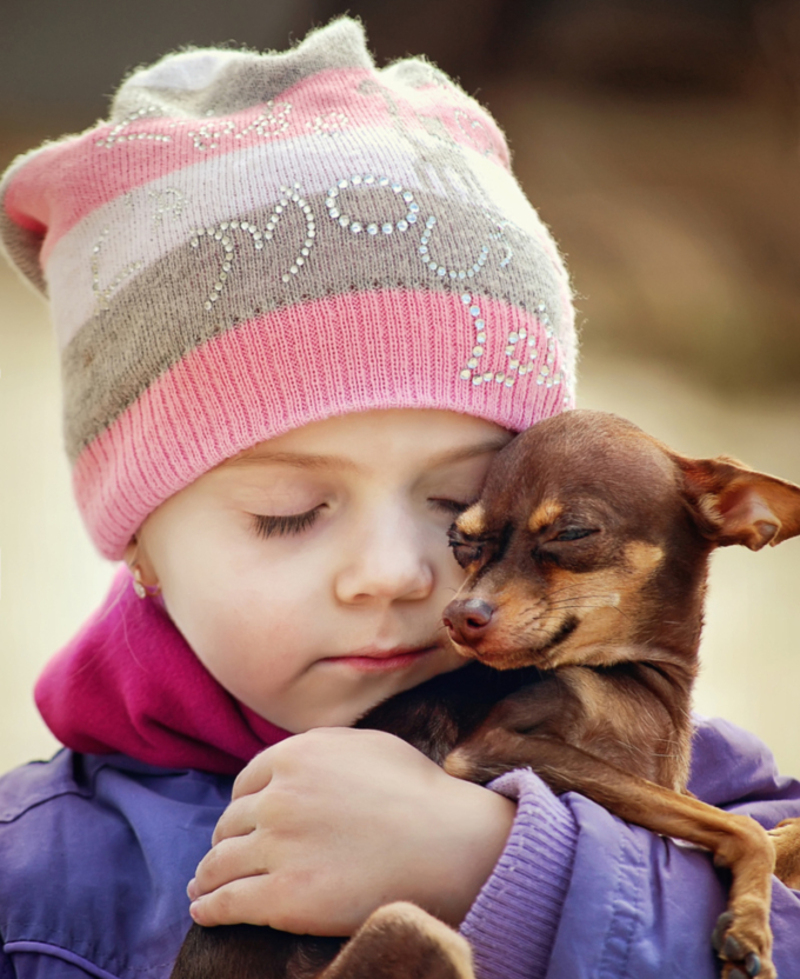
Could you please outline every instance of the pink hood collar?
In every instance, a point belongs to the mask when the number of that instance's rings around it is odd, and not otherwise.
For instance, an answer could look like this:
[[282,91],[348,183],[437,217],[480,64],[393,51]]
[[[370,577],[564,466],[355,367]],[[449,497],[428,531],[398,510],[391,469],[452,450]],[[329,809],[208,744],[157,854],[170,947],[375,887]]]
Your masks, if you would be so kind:
[[123,567],[115,578],[107,599],[73,640],[47,664],[34,690],[37,706],[49,728],[64,745],[77,751],[97,754],[121,752],[148,763],[169,768],[192,768],[215,773],[236,774],[256,753],[288,736],[287,732],[264,720],[232,697],[201,664],[158,600],[136,598],[130,573]]

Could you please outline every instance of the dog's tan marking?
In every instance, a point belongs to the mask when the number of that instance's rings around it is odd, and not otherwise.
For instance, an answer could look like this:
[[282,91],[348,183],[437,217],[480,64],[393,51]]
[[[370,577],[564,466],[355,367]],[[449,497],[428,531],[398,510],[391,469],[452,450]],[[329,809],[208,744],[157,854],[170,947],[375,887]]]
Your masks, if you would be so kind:
[[531,515],[528,521],[528,529],[531,533],[535,533],[554,522],[563,512],[563,505],[555,499],[547,499],[541,503]]
[[634,541],[627,545],[624,550],[626,561],[635,571],[647,574],[656,568],[664,558],[664,550],[657,545],[647,543],[643,541]]
[[635,619],[620,613],[629,593],[634,593],[643,576],[616,568],[604,568],[596,571],[578,574],[562,569],[552,569],[546,590],[539,602],[546,607],[537,624],[540,630],[554,637],[569,618],[578,619],[579,625],[575,632],[558,645],[547,651],[546,668],[554,668],[571,663],[586,663],[594,666],[610,664],[630,655],[626,648],[630,627],[635,624]]
[[469,508],[459,516],[456,522],[456,526],[460,532],[471,537],[478,537],[485,533],[486,528],[485,519],[485,512],[482,504],[479,502]]

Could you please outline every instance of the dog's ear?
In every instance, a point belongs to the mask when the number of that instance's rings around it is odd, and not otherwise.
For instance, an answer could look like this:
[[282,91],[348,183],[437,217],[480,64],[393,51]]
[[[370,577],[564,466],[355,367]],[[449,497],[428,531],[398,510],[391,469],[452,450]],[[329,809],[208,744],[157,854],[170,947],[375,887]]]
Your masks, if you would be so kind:
[[691,459],[672,455],[683,476],[685,497],[703,535],[717,545],[741,544],[757,551],[767,544],[775,545],[800,533],[800,487],[772,476],[755,471],[733,459],[724,456],[713,459]]

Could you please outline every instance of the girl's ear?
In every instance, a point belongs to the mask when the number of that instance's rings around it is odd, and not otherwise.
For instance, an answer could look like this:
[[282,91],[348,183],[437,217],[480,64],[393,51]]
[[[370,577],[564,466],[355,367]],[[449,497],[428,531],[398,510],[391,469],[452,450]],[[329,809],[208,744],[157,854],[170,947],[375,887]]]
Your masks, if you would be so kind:
[[133,567],[136,564],[138,551],[138,542],[136,537],[134,536],[124,550],[123,560],[131,571]]
[[772,476],[755,471],[733,459],[723,456],[713,459],[690,459],[672,454],[683,476],[685,498],[694,515],[702,534],[718,546],[741,544],[755,551],[768,544],[773,546],[800,533],[800,487]]
[[123,558],[129,569],[139,583],[151,593],[156,593],[160,589],[157,576],[145,549],[135,535],[126,547]]

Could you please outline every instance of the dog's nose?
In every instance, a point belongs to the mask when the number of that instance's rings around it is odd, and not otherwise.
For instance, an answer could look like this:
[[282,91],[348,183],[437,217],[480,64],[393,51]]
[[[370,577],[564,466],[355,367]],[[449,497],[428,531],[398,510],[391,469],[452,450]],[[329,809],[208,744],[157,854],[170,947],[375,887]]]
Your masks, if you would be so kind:
[[490,603],[482,599],[469,599],[465,600],[454,600],[444,609],[443,620],[453,640],[463,645],[472,646],[484,636],[491,622],[495,609]]

